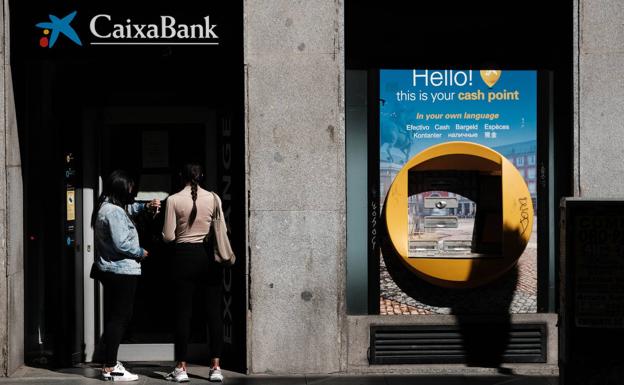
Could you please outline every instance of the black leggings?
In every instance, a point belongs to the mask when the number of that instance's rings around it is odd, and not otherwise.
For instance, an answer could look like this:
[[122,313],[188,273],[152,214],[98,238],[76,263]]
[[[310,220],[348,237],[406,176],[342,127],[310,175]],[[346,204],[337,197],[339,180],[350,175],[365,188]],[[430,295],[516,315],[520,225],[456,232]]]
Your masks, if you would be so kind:
[[202,243],[180,243],[176,245],[172,269],[174,297],[175,301],[172,309],[175,315],[175,361],[187,361],[188,345],[193,303],[193,295],[197,289],[205,291],[207,295],[207,302],[208,334],[211,358],[219,358],[222,352],[223,340],[223,321],[221,312],[222,290],[222,267],[214,261],[213,253],[207,254]]
[[125,275],[109,273],[103,273],[101,281],[104,286],[105,294],[105,321],[103,339],[105,346],[105,367],[112,367],[116,366],[118,350],[126,328],[132,316],[136,289],[139,275]]

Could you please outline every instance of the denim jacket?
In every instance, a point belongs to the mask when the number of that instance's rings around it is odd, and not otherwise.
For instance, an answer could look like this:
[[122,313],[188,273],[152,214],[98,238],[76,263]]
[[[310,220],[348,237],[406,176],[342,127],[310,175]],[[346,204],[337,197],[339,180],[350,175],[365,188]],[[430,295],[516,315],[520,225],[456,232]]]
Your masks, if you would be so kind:
[[143,210],[146,206],[142,203],[134,203],[128,207],[128,215],[122,207],[106,202],[99,207],[95,224],[95,237],[96,263],[98,268],[104,272],[111,272],[116,274],[131,275],[141,275],[141,266],[139,260],[143,255],[143,250],[139,244],[139,239],[137,230],[129,215],[134,215]]

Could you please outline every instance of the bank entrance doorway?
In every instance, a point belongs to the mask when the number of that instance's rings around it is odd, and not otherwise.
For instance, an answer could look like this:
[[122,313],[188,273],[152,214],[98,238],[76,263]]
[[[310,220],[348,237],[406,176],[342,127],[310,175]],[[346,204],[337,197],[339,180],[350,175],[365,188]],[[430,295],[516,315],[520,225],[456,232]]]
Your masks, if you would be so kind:
[[[114,169],[127,170],[138,183],[137,202],[160,198],[164,204],[160,214],[137,218],[141,246],[151,253],[143,266],[135,301],[134,314],[120,348],[119,359],[127,361],[172,360],[175,299],[172,294],[169,273],[173,255],[169,246],[162,241],[162,221],[167,197],[181,189],[178,173],[181,166],[189,162],[201,164],[206,171],[203,187],[220,195],[237,261],[235,267],[223,270],[221,313],[224,322],[222,367],[246,372],[246,302],[245,218],[244,81],[242,46],[242,1],[219,4],[135,3],[102,8],[87,2],[77,12],[71,24],[81,39],[81,46],[60,35],[52,48],[33,44],[33,36],[42,32],[34,26],[51,15],[62,16],[74,10],[50,9],[49,3],[11,3],[12,68],[23,169],[25,224],[25,357],[28,364],[36,366],[66,366],[80,362],[99,362],[98,347],[107,310],[104,305],[106,292],[88,276],[95,254],[90,218],[104,179]],[[218,27],[219,45],[155,44],[91,45],[90,19],[100,14],[110,15],[111,19],[136,20],[146,23],[167,14],[178,21],[191,23],[199,16],[209,16]],[[199,292],[194,298],[189,361],[208,363],[205,298]]]
[[[119,169],[132,170],[133,176],[138,183],[136,201],[145,202],[155,199],[161,200],[163,206],[158,215],[140,215],[135,219],[140,235],[141,245],[150,252],[150,257],[142,263],[142,274],[137,291],[133,318],[123,339],[119,357],[121,361],[134,360],[149,360],[168,361],[173,360],[173,344],[172,325],[176,311],[176,300],[174,296],[170,274],[174,261],[172,247],[162,242],[163,215],[168,196],[183,187],[179,178],[179,170],[186,161],[201,164],[205,171],[204,188],[216,191],[218,155],[216,110],[207,108],[166,106],[142,107],[113,107],[86,111],[84,121],[82,170],[86,184],[97,186],[97,189],[84,189],[82,193],[82,213],[91,213],[104,179],[111,171]],[[85,356],[87,361],[98,361],[101,347],[98,342],[109,309],[104,306],[106,293],[102,286],[85,277],[84,284],[84,298]],[[191,338],[191,356],[198,359],[209,354],[206,343],[207,338],[205,316],[207,300],[204,293],[198,292],[195,296]],[[94,259],[93,228],[83,225],[76,242],[83,245],[82,250],[85,270],[90,267]]]

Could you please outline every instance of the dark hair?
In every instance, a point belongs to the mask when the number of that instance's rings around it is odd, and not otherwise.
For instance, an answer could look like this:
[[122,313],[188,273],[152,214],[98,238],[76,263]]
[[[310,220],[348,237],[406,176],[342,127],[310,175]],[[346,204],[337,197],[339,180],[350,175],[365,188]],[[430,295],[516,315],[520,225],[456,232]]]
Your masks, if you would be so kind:
[[125,206],[133,202],[134,195],[132,191],[135,184],[134,179],[126,172],[122,170],[115,170],[108,176],[104,182],[103,190],[98,199],[97,207],[93,212],[91,220],[91,226],[94,227],[97,217],[97,213],[102,204],[106,201],[121,207],[125,210]]
[[197,213],[197,209],[196,205],[198,186],[201,181],[203,177],[202,169],[200,165],[191,163],[184,165],[180,175],[184,184],[190,184],[191,188],[191,194],[193,202],[193,206],[191,212],[189,216],[189,220],[188,224],[189,228],[191,228],[196,218]]

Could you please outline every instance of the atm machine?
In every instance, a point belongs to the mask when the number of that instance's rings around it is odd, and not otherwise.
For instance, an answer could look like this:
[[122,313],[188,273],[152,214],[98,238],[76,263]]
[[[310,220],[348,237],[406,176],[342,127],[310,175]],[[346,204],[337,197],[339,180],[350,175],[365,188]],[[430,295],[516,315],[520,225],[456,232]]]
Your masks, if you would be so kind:
[[393,250],[404,266],[416,276],[435,285],[448,288],[467,288],[481,286],[494,280],[514,267],[525,248],[532,232],[534,211],[528,187],[519,172],[509,160],[490,148],[478,144],[466,142],[448,142],[430,147],[411,158],[398,173],[391,186],[386,199],[383,212],[388,238]]

